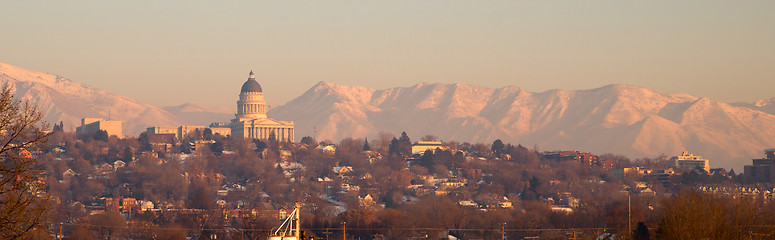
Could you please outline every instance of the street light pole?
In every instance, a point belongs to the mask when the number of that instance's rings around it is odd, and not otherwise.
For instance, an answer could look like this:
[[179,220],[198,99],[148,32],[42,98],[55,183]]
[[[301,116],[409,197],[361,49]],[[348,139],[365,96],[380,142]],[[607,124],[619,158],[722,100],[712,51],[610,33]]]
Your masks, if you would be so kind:
[[346,222],[343,222],[343,240],[346,240]]

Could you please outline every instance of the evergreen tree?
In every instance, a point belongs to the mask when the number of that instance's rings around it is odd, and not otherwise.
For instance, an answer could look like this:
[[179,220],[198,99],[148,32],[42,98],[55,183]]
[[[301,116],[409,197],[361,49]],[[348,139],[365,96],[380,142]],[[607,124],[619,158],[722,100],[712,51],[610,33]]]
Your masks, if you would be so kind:
[[63,123],[61,120],[59,124],[54,124],[52,131],[57,132],[62,132],[64,131],[63,127]]
[[212,129],[208,128],[207,128],[203,131],[202,135],[204,140],[208,140],[208,141],[213,139],[213,134]]
[[540,180],[537,176],[533,176],[529,181],[529,190],[532,192],[536,192],[538,187],[542,184]]
[[180,147],[180,151],[183,153],[187,154],[191,154],[192,152],[192,146],[190,142],[182,142]]
[[267,144],[262,141],[258,139],[254,139],[254,143],[256,146],[256,151],[259,152],[260,152],[267,148]]
[[362,149],[363,151],[367,151],[371,150],[371,149],[369,145],[367,137],[364,141],[364,144]]
[[[131,161],[134,155],[132,148],[131,148],[128,146],[126,146],[123,151],[123,153],[122,158],[123,158],[126,163],[127,161],[127,163]],[[186,143],[184,143],[180,146],[187,145],[187,143]]]
[[213,153],[217,153],[218,154],[222,153],[224,149],[224,145],[223,140],[219,140],[221,141],[215,141],[215,143],[211,144],[210,143],[210,148]]
[[277,140],[276,136],[274,131],[270,132],[268,139],[269,142],[276,142]]
[[308,136],[306,136],[301,139],[300,143],[310,146],[315,145],[315,141],[312,137]]
[[644,222],[641,221],[640,223],[639,221],[637,227],[633,233],[633,239],[638,240],[648,240],[650,239],[650,235],[648,227],[646,226]]
[[412,154],[411,151],[411,146],[412,144],[410,139],[406,133],[407,132],[402,132],[401,136],[398,140],[399,144],[399,153],[408,156]]
[[505,150],[505,146],[501,139],[496,139],[492,144],[491,149],[494,154],[499,157],[503,154]]
[[104,130],[98,130],[94,135],[94,139],[98,141],[108,141],[109,137],[107,132]]
[[202,131],[199,129],[197,128],[189,134],[188,137],[190,137],[194,140],[202,140]]
[[139,136],[138,138],[138,142],[140,145],[140,151],[149,150],[151,150],[151,147],[149,138],[147,133],[146,132],[142,132]]
[[392,155],[400,155],[400,145],[399,140],[394,137],[391,141],[391,142],[388,148],[388,153]]

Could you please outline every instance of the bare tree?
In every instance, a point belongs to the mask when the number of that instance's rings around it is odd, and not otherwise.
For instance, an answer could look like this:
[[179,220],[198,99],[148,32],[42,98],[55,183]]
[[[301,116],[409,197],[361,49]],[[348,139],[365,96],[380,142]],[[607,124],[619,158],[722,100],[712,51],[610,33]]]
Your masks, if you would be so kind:
[[[662,202],[664,217],[659,224],[659,228],[657,234],[657,239],[742,239],[745,237],[737,231],[734,231],[734,227],[730,220],[735,212],[727,211],[730,199],[714,195],[706,194],[693,191],[685,191],[680,193],[675,197],[669,198]],[[738,222],[744,223],[749,221],[742,220]]]
[[374,142],[374,146],[371,147],[373,148],[377,148],[374,150],[386,150],[390,144],[392,139],[395,137],[392,133],[386,132],[379,132],[375,141]]
[[0,91],[0,239],[20,239],[33,232],[42,230],[46,208],[45,180],[36,164],[36,160],[31,155],[30,150],[36,149],[45,139],[47,134],[41,130],[47,127],[41,122],[42,116],[36,107],[26,102],[14,100],[10,85],[5,84]]

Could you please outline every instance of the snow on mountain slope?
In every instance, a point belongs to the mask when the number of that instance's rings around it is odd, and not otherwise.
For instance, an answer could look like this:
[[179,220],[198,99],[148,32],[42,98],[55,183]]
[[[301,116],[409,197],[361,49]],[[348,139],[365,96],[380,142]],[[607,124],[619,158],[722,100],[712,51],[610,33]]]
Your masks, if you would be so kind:
[[214,122],[227,122],[234,117],[234,110],[224,108],[208,107],[190,103],[187,103],[176,106],[171,106],[163,107],[164,110],[181,119],[183,124],[190,125],[198,125],[207,126]]
[[447,141],[490,142],[496,139],[529,145],[537,144],[543,149],[577,149],[602,153],[612,152],[635,157],[664,154],[673,155],[685,150],[709,157],[713,166],[732,167],[750,163],[749,159],[761,155],[762,149],[775,146],[775,116],[747,108],[734,106],[705,98],[698,98],[683,94],[662,94],[646,88],[628,85],[610,85],[594,89],[572,91],[559,89],[536,93],[512,86],[495,89],[465,84],[434,84],[422,83],[414,86],[377,90],[356,86],[343,86],[330,83],[320,82],[299,97],[270,111],[271,116],[278,119],[295,121],[297,136],[313,136],[313,128],[317,128],[317,138],[335,140],[350,137],[373,137],[380,131],[398,133],[405,131],[415,138],[430,134]]
[[[513,86],[495,89],[459,83],[455,84],[421,83],[414,86],[378,90],[357,86],[344,86],[321,81],[299,97],[269,111],[269,116],[276,119],[295,121],[297,137],[316,135],[312,131],[317,128],[317,138],[336,140],[348,137],[373,137],[381,131],[396,133],[405,131],[416,138],[425,135],[435,135],[446,141],[491,142],[496,139],[527,145],[537,144],[543,149],[576,149],[601,153],[612,152],[634,157],[676,154],[685,150],[711,158],[713,166],[736,167],[750,163],[750,158],[760,157],[762,149],[775,147],[775,99],[763,100],[752,103],[727,104],[706,98],[698,98],[684,94],[663,94],[641,87],[626,85],[610,85],[594,89],[572,91],[558,89],[535,93]],[[73,130],[83,117],[98,117],[124,121],[124,134],[137,134],[150,126],[176,126],[182,124],[206,125],[214,121],[225,121],[232,118],[233,110],[207,107],[190,104],[160,108],[140,103],[132,99],[53,75],[36,72],[0,63],[0,84],[8,84],[14,88],[16,96],[39,106],[47,121],[52,123],[64,121],[66,130]]]
[[57,123],[61,121],[65,124],[65,129],[74,131],[76,127],[80,125],[80,119],[86,117],[97,117],[107,119],[123,121],[123,128],[124,134],[138,134],[150,126],[156,126],[163,125],[176,126],[180,124],[182,120],[158,107],[140,103],[132,99],[110,92],[98,89],[54,75],[27,70],[0,62],[0,84],[9,84],[14,90],[15,97],[36,104],[44,115],[45,121],[52,123]]
[[769,98],[771,99],[759,100],[752,103],[748,103],[742,102],[734,103],[730,104],[734,106],[744,107],[760,111],[771,114],[775,114],[775,98]]

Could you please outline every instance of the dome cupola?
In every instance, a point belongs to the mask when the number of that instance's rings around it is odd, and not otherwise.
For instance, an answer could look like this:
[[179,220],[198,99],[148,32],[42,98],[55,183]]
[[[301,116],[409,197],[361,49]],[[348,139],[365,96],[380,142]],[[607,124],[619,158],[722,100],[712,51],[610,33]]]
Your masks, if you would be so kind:
[[241,93],[250,92],[262,92],[262,89],[260,85],[255,79],[253,72],[251,70],[248,80],[242,85],[241,89]]

